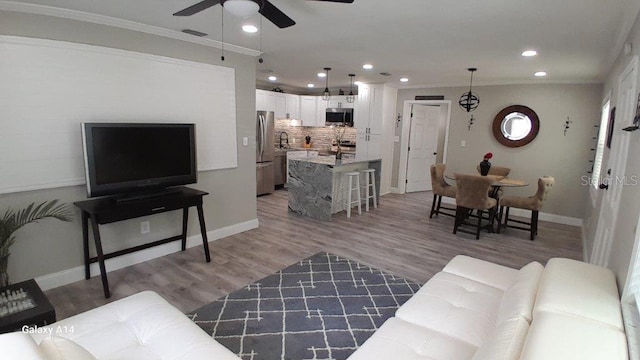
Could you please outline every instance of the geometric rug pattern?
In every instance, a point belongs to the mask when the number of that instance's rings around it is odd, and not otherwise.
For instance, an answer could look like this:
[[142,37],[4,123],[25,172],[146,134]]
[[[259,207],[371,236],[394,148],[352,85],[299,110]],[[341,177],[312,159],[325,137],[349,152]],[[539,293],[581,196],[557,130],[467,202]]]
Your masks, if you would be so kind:
[[348,259],[324,252],[314,255],[246,287],[230,294],[189,314],[193,321],[219,342],[245,360],[343,360],[349,356],[405,302],[419,289],[420,285]]

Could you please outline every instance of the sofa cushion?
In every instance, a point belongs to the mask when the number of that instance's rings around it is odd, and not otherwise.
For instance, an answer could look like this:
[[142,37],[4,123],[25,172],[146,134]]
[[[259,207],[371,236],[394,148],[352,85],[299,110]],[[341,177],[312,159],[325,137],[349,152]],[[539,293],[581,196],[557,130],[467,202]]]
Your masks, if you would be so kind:
[[[50,327],[74,330],[57,334],[70,339],[86,349],[98,359],[134,359],[138,360],[155,359],[197,359],[238,360],[239,358],[208,335],[186,316],[154,292],[145,291],[54,323]],[[43,341],[44,335],[33,335],[37,341]]]
[[529,328],[529,323],[524,317],[513,317],[501,323],[479,348],[473,357],[473,360],[515,360],[519,359],[522,349],[526,339]]
[[583,262],[567,259],[555,258],[548,261],[541,279],[534,309],[534,319],[542,312],[553,312],[564,313],[586,318],[608,325],[623,332],[623,328],[619,295],[614,274],[611,270]]
[[0,335],[0,358],[3,359],[37,360],[47,360],[46,356],[38,346],[38,345],[30,335],[22,332],[4,333]]
[[397,310],[396,317],[408,322],[430,329],[435,330],[464,342],[480,346],[484,340],[494,329],[499,306],[503,291],[481,283],[459,276],[445,272],[440,272],[434,276],[413,296]]
[[471,257],[462,255],[457,255],[444,267],[442,271],[470,279],[475,281],[504,291],[513,283],[515,275],[517,274],[518,270],[489,262]]
[[496,324],[500,324],[513,317],[523,317],[530,323],[532,319],[532,313],[539,284],[544,268],[540,263],[532,262],[519,270],[513,282],[505,291],[502,297],[500,304]]
[[458,360],[471,359],[477,347],[473,345],[433,330],[429,329],[395,318],[390,318],[355,352],[347,359],[352,360]]
[[95,360],[96,358],[85,349],[71,340],[62,337],[52,336],[44,339],[40,344],[40,348],[46,356],[48,360]]
[[530,328],[521,356],[520,360],[628,360],[628,355],[625,334],[608,326],[583,318],[577,317],[572,315],[549,312],[534,313],[534,320]]

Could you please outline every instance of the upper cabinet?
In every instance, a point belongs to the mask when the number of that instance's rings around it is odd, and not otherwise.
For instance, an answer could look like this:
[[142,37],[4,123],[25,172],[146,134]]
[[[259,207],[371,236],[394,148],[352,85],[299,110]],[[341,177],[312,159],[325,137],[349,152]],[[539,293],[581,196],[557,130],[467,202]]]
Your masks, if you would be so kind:
[[329,103],[325,106],[328,108],[354,108],[354,103],[350,103],[346,101],[346,96],[342,95],[337,95],[339,96],[331,96],[330,100],[325,102]]
[[324,126],[324,120],[321,125],[317,125],[319,124],[318,120],[317,103],[318,96],[300,96],[300,119],[302,122],[302,126]]
[[301,117],[300,110],[301,112],[300,100],[300,96],[292,94],[285,94],[286,100],[286,114],[285,118],[290,119],[300,119]]
[[356,128],[358,133],[375,134],[382,134],[383,99],[384,85],[375,85],[363,84],[358,86],[358,95],[354,112],[354,125]]
[[271,111],[276,112],[276,93],[274,92],[262,90],[256,90],[256,111]]
[[275,93],[276,100],[275,119],[300,119],[300,114],[299,97],[298,95],[282,93]]

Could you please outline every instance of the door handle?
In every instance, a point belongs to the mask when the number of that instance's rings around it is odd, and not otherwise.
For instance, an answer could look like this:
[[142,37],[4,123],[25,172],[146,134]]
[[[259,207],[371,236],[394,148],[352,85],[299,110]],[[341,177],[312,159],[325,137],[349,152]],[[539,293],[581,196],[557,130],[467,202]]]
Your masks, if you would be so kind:
[[437,155],[437,152],[434,152],[433,154],[434,156]]
[[608,190],[609,186],[608,184],[602,183],[599,185],[599,189],[601,189]]

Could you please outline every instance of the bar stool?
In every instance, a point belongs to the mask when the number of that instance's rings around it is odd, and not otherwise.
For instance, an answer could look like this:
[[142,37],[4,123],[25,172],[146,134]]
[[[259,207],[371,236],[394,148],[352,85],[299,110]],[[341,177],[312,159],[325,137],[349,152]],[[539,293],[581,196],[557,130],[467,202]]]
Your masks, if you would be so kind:
[[369,213],[369,199],[373,199],[373,204],[374,208],[377,208],[376,186],[375,179],[375,169],[367,169],[360,171],[364,174],[365,180],[365,198],[364,196],[365,204],[365,210]]
[[[360,178],[360,173],[356,171],[354,172],[346,172],[345,176],[347,179],[347,187],[345,188],[346,194],[347,217],[350,218],[351,216],[351,209],[354,204],[357,204],[358,208],[358,212],[359,216],[362,213],[361,208]],[[353,190],[356,190],[356,200],[353,200]]]

